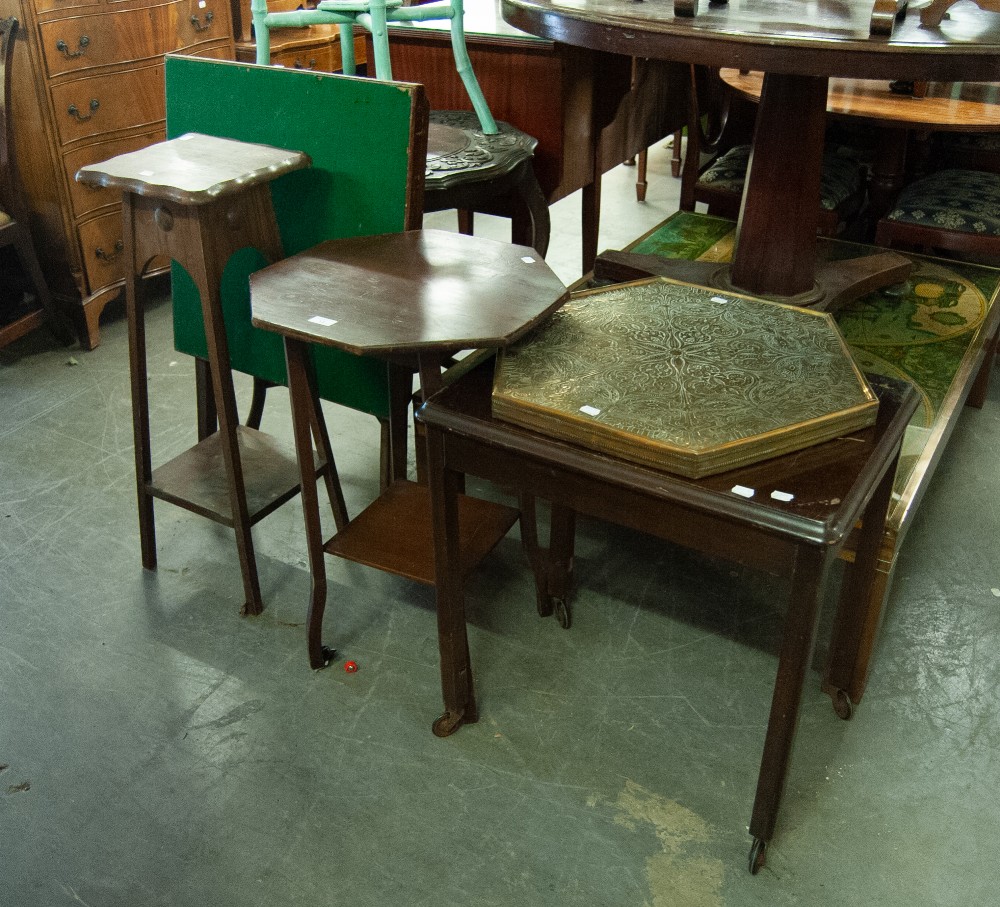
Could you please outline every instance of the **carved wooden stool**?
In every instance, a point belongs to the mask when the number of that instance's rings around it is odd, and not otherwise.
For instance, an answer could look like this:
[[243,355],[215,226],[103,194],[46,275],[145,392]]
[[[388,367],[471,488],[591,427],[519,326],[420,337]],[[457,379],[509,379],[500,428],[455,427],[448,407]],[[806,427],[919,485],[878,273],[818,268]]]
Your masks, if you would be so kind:
[[[237,249],[254,246],[272,263],[283,256],[268,183],[283,174],[310,166],[306,154],[193,133],[80,169],[76,180],[94,186],[120,188],[123,193],[124,251],[131,264],[126,273],[126,308],[128,320],[135,459],[143,567],[154,570],[157,562],[152,500],[157,497],[235,529],[245,592],[244,614],[260,614],[262,603],[250,527],[299,492],[299,474],[293,448],[257,430],[239,425],[219,287],[226,262]],[[220,429],[154,471],[151,462],[145,331],[140,278],[148,262],[165,254],[185,268],[200,292],[212,382]],[[329,444],[321,444],[325,461],[315,468],[324,475],[338,522],[347,520]]]
[[548,206],[533,170],[533,154],[538,140],[504,122],[497,122],[498,134],[485,134],[475,113],[471,111],[431,111],[430,116],[424,203],[425,212],[459,209],[460,215],[460,231],[466,234],[472,234],[472,211],[512,218],[512,243],[532,247],[544,258],[549,243],[550,221]]

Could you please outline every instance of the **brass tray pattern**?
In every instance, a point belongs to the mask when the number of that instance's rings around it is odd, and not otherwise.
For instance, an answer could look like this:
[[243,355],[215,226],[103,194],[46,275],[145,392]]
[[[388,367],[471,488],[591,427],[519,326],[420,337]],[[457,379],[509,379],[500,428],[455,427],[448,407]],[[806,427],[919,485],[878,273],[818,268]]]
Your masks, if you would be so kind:
[[536,332],[500,354],[494,386],[493,411],[496,417],[638,463],[698,478],[813,445],[873,424],[878,402],[858,369],[831,315],[657,278],[579,293]]

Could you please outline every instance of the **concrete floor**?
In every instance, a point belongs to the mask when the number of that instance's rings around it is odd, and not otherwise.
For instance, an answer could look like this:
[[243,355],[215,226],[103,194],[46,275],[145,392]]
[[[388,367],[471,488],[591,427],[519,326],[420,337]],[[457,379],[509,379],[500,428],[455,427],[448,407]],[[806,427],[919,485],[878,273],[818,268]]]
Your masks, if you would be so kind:
[[[240,619],[241,585],[231,533],[166,504],[156,506],[160,568],[151,574],[140,567],[135,511],[125,327],[120,310],[111,309],[94,352],[57,348],[43,330],[0,353],[0,906],[225,907],[229,905],[546,905],[687,907],[995,904],[1000,777],[1000,564],[997,553],[1000,423],[1000,381],[982,411],[966,410],[903,549],[867,697],[851,722],[838,721],[814,680],[807,691],[787,792],[766,868],[754,878],[746,871],[749,817],[768,706],[785,588],[780,583],[593,521],[580,527],[573,628],[537,618],[528,570],[516,538],[506,539],[468,583],[471,645],[483,717],[445,741],[429,732],[441,705],[431,590],[332,559],[326,633],[341,658],[322,672],[307,667],[303,623],[308,590],[300,507],[292,501],[254,530],[267,608],[260,618]],[[149,311],[155,461],[189,446],[194,436],[192,363],[172,351],[168,303]],[[649,202],[637,205],[624,168],[606,182],[602,247],[619,247],[676,209],[676,187],[660,148],[653,157]],[[355,512],[375,494],[378,435],[375,421],[331,406],[328,415],[349,504]],[[579,275],[578,198],[557,205],[552,263],[567,282]],[[288,433],[287,393],[277,391],[265,415],[265,430]]]

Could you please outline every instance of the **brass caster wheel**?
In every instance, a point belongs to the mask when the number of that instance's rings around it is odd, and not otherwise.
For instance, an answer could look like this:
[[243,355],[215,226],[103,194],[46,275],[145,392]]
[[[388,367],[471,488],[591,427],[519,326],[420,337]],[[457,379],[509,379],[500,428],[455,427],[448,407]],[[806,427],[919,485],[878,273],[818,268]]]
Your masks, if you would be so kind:
[[843,690],[837,690],[832,698],[832,704],[836,715],[843,720],[850,720],[853,714],[854,705],[847,693]]
[[555,598],[553,604],[556,617],[560,625],[564,629],[569,629],[572,621],[572,616],[569,606],[564,598]]
[[463,715],[446,712],[433,722],[432,731],[435,736],[442,738],[450,736],[460,727],[463,722]]
[[760,838],[755,838],[752,845],[749,853],[748,868],[751,874],[756,875],[765,864],[766,860],[766,856],[767,842]]

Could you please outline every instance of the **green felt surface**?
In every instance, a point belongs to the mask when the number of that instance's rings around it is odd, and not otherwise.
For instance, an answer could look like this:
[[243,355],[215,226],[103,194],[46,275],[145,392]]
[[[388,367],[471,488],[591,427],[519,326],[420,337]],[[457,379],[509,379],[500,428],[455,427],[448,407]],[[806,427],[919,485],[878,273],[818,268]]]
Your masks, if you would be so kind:
[[[410,131],[419,107],[417,86],[273,67],[265,67],[187,57],[166,58],[167,138],[197,132],[307,152],[313,167],[282,176],[270,185],[285,254],[292,255],[327,239],[397,232],[405,227]],[[233,369],[282,384],[286,382],[282,337],[250,326],[249,274],[267,264],[258,251],[245,248],[230,259],[223,276],[222,301]],[[327,348],[313,348],[320,397],[384,418],[389,415],[388,368],[384,362]],[[172,269],[175,346],[179,351],[206,359],[207,352],[199,298],[191,277],[175,262]]]

